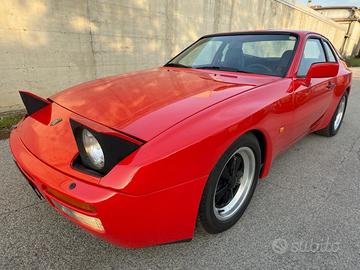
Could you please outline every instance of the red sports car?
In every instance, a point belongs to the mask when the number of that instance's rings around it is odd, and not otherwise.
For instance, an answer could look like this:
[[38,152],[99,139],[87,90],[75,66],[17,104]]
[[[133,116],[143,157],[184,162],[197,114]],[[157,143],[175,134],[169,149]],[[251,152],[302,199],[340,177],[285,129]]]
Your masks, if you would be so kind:
[[192,239],[197,216],[208,233],[219,233],[231,227],[243,214],[253,195],[258,179],[266,176],[273,160],[278,154],[307,134],[316,132],[333,137],[341,127],[351,86],[351,73],[330,42],[323,36],[312,32],[294,31],[257,31],[207,35],[201,38],[160,68],[109,77],[81,84],[45,99],[25,91],[19,92],[28,113],[11,133],[10,145],[16,163],[38,195],[46,199],[57,211],[93,234],[121,246],[140,247]]

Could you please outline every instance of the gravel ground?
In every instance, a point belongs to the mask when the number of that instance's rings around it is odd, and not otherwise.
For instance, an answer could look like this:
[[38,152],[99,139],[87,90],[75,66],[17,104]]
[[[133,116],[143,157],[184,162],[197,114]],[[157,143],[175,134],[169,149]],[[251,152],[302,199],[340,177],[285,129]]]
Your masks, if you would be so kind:
[[175,244],[139,249],[124,249],[113,246],[92,236],[56,213],[51,207],[37,198],[16,168],[10,154],[7,140],[0,141],[0,269],[119,269],[156,269],[161,268],[174,269],[220,269],[358,269],[360,262],[360,187],[359,182],[360,166],[360,83],[359,77],[354,83],[345,119],[339,134],[331,139],[315,135],[309,135],[275,160],[270,173],[266,180],[260,182],[250,205],[243,217],[232,229],[217,235],[208,235],[201,228],[197,228],[193,242]]

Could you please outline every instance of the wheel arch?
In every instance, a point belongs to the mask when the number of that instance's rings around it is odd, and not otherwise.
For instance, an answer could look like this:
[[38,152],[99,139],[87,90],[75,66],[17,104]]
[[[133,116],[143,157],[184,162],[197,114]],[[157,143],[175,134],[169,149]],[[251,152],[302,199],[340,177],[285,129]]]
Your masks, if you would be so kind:
[[347,94],[348,96],[350,93],[351,88],[349,85],[345,90],[345,91]]
[[251,129],[244,134],[249,133],[253,134],[256,138],[258,140],[261,152],[261,163],[260,178],[264,178],[267,175],[270,168],[271,162],[271,157],[272,149],[270,141],[270,139],[267,134],[263,131],[259,129]]

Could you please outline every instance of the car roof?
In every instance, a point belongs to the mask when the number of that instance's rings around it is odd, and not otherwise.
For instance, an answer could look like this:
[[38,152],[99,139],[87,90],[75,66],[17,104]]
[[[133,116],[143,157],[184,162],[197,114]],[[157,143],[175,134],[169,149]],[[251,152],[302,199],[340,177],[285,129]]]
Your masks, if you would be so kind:
[[302,30],[292,30],[288,29],[282,30],[275,30],[269,29],[271,30],[264,30],[246,31],[228,32],[216,33],[203,36],[202,38],[209,37],[223,36],[234,35],[253,34],[291,34],[301,36],[305,36],[309,34],[313,34],[317,35],[322,36],[321,34],[314,32]]

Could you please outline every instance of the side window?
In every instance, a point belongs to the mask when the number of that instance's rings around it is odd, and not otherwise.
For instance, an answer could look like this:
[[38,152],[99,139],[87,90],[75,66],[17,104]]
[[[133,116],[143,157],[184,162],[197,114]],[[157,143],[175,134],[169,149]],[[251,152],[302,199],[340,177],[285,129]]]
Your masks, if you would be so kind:
[[323,42],[326,53],[328,58],[328,62],[337,62],[336,59],[336,58],[333,51],[328,43],[328,42],[325,41]]
[[304,50],[298,71],[297,76],[301,77],[306,75],[311,65],[311,64],[319,62],[326,62],[325,54],[323,48],[319,39],[308,39],[306,42]]

